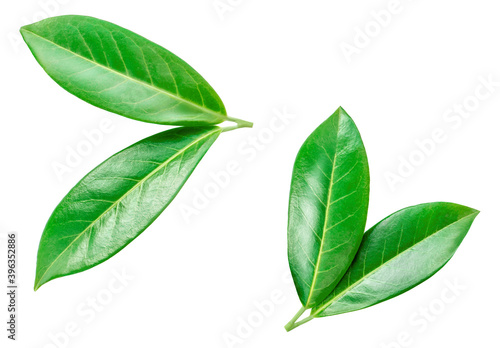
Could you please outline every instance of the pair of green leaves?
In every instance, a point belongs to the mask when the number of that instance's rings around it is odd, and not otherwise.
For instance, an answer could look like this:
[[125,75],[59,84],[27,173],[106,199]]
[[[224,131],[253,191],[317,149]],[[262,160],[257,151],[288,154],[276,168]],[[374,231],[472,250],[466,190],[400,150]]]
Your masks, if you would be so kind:
[[[85,176],[56,207],[43,232],[38,252],[35,290],[50,280],[86,270],[107,260],[126,246],[149,226],[173,200],[204,155],[222,131],[243,127],[251,127],[252,123],[228,117],[222,101],[210,85],[188,64],[164,48],[130,31],[108,22],[85,16],[62,16],[50,18],[21,28],[22,35],[36,59],[51,78],[70,93],[99,108],[136,120],[157,124],[183,126],[165,131],[145,139],[112,156]],[[231,120],[237,125],[223,129],[214,125]]]
[[[288,235],[289,264],[297,291],[303,307],[285,328],[289,331],[315,318],[345,313],[369,307],[404,293],[432,276],[450,260],[467,233],[479,211],[464,206],[443,202],[423,204],[401,210],[389,216],[364,233],[367,215],[369,194],[369,171],[366,153],[359,133],[353,121],[340,107],[336,112],[314,131],[305,142],[298,153],[294,167],[290,195]],[[304,320],[296,322],[308,308],[312,313]]]

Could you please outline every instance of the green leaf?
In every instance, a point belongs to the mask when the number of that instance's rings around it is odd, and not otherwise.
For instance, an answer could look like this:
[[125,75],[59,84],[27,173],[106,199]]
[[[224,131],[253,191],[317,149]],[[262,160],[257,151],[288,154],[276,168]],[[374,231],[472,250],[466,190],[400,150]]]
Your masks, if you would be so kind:
[[148,227],[161,213],[175,197],[201,159],[222,131],[219,127],[186,128],[182,127],[169,130],[147,138],[129,147],[109,158],[83,178],[68,194],[55,209],[46,226],[41,239],[38,254],[35,290],[52,279],[84,271],[101,263],[113,256],[127,245]]
[[188,64],[164,48],[130,31],[111,23],[90,17],[70,15],[50,18],[21,28],[22,35],[38,62],[53,79],[66,90],[85,101],[100,108],[134,119],[146,122],[161,124],[192,126],[217,124],[228,119],[222,101],[210,85]]
[[431,277],[449,261],[466,235],[473,221],[479,212],[473,209],[456,204],[439,202],[418,205],[401,210],[389,216],[374,226],[365,234],[360,248],[351,266],[339,284],[323,303],[312,309],[312,317],[322,317],[354,311],[374,305],[399,295],[411,289]]
[[300,300],[305,308],[311,308],[318,304],[332,291],[351,263],[361,242],[366,222],[369,194],[369,171],[366,153],[359,133],[353,121],[342,108],[340,108],[312,133],[301,147],[294,165],[290,194],[288,232],[288,254],[289,264]]

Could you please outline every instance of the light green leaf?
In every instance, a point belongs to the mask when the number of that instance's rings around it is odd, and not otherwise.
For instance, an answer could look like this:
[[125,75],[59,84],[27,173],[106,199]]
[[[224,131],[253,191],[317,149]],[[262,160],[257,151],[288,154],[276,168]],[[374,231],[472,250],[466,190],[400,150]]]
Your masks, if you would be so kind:
[[62,87],[79,98],[103,109],[134,119],[150,123],[191,126],[218,124],[228,119],[222,101],[210,85],[188,64],[169,51],[137,34],[111,23],[91,17],[70,15],[50,18],[21,28],[21,33],[36,59],[49,75]]
[[52,279],[84,271],[105,261],[121,250],[147,228],[172,201],[206,152],[222,131],[219,127],[186,128],[182,127],[169,130],[145,139],[112,156],[92,171],[74,187],[55,209],[46,226],[41,239],[38,253],[35,290]]
[[359,133],[353,121],[342,108],[340,108],[311,134],[300,149],[294,165],[290,195],[288,231],[288,257],[290,267],[298,294],[304,308],[311,308],[320,303],[335,287],[353,260],[362,238],[366,222],[369,194],[369,171],[366,153]]
[[374,305],[399,295],[411,289],[431,277],[449,261],[466,235],[473,221],[479,212],[473,209],[456,204],[439,202],[418,205],[401,210],[384,219],[369,230],[364,236],[360,249],[348,271],[333,292],[319,305],[312,310],[312,317],[322,317],[354,311]]

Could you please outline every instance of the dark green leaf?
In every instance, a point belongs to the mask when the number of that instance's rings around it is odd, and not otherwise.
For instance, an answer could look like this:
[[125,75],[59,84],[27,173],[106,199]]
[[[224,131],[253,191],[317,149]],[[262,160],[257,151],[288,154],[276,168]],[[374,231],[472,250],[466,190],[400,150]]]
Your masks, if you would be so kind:
[[222,131],[217,127],[185,128],[181,127],[169,130],[145,139],[112,156],[92,171],[74,187],[55,209],[46,226],[39,247],[35,289],[53,279],[86,270],[108,259],[126,246],[149,226],[172,201],[206,152]]
[[21,28],[22,35],[37,60],[45,70],[58,84],[71,93],[95,106],[134,119],[152,123],[189,126],[217,124],[227,119],[224,105],[214,90],[195,70],[182,60],[164,48],[130,31],[111,23],[90,17],[70,15],[50,18]]
[[299,297],[305,308],[310,308],[320,303],[333,289],[346,271],[354,257],[361,241],[366,222],[369,194],[369,172],[366,154],[360,135],[353,121],[341,107],[336,112],[315,130],[308,138],[300,149],[294,165],[290,195],[288,233],[288,255],[290,267]]
[[449,261],[466,235],[473,221],[479,212],[467,207],[450,203],[428,203],[407,208],[394,213],[377,224],[365,234],[360,248],[351,266],[339,284],[323,303],[312,309],[312,315],[316,317],[322,317],[354,311],[368,307],[402,294],[431,277]]

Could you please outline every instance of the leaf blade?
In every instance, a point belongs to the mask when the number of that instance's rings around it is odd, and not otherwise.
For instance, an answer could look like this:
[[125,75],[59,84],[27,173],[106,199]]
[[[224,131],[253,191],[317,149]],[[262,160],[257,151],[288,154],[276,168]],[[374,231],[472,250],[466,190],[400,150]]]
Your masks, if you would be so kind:
[[37,272],[35,282],[35,290],[49,281],[64,276],[84,271],[105,261],[120,251],[147,228],[173,200],[203,156],[222,131],[217,126],[198,128],[176,128],[148,137],[114,155],[93,170],[74,187],[55,209],[46,225],[40,243],[37,261]]
[[290,193],[288,235],[288,255],[290,268],[300,300],[305,308],[310,308],[317,304],[329,294],[347,269],[355,255],[364,232],[368,207],[369,181],[368,163],[365,150],[359,133],[353,121],[342,108],[340,108],[311,134],[302,146],[295,162]]
[[409,207],[401,210],[387,217],[366,232],[357,255],[349,269],[335,289],[322,304],[313,309],[313,316],[322,317],[354,311],[369,307],[397,296],[413,288],[428,279],[443,267],[451,258],[466,235],[479,211],[455,204],[443,202],[435,202]]
[[128,30],[111,23],[90,17],[69,15],[50,18],[21,28],[22,35],[36,59],[48,74],[62,87],[79,98],[93,105],[129,118],[152,123],[191,126],[216,124],[224,121],[227,117],[223,103],[211,86],[188,64],[164,48]]

